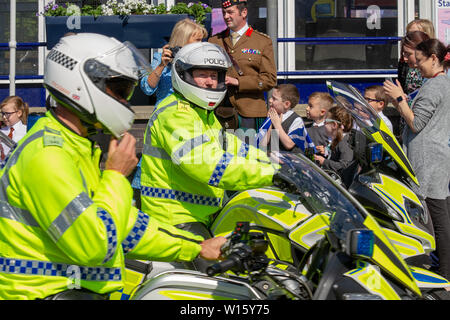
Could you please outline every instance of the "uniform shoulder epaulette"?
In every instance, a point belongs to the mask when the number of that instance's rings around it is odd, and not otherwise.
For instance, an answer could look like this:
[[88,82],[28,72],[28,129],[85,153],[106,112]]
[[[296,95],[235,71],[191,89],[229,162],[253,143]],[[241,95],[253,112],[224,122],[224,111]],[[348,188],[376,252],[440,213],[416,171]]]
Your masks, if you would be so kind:
[[51,146],[57,146],[62,147],[64,142],[64,140],[62,136],[60,131],[47,127],[46,126],[44,130],[43,141],[44,147]]
[[191,107],[190,103],[186,101],[180,100],[178,100],[177,105],[177,109],[180,111],[190,111]]
[[272,38],[268,35],[260,31],[254,29],[254,33],[255,32],[269,39],[270,39]]

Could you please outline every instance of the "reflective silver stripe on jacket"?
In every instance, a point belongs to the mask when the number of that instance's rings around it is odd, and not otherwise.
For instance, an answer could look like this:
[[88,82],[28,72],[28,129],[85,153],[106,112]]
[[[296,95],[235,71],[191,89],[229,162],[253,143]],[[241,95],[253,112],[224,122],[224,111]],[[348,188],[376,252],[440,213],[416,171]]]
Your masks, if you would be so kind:
[[200,195],[193,194],[181,191],[168,189],[150,187],[142,186],[141,189],[141,195],[149,197],[159,198],[164,199],[170,199],[199,205],[214,206],[220,206],[221,198],[217,198]]
[[84,191],[78,195],[69,203],[52,223],[49,227],[47,231],[54,241],[57,242],[64,233],[86,209],[94,203]]
[[171,160],[171,158],[165,150],[161,148],[152,146],[153,145],[144,144],[143,148],[142,153],[148,156],[149,156],[165,160]]
[[151,128],[156,120],[159,114],[169,107],[173,106],[178,104],[178,101],[174,101],[174,102],[155,110],[152,114],[148,122],[146,130],[146,135],[142,152],[145,155],[165,160],[171,160],[171,158],[164,149],[157,147],[151,145]]
[[73,265],[61,263],[55,263],[47,261],[29,260],[0,257],[0,273],[28,275],[54,276],[67,277],[74,279],[79,276],[80,280],[93,281],[121,281],[121,268],[97,267],[90,267]]
[[210,138],[205,134],[198,136],[191,139],[187,141],[178,149],[172,153],[172,161],[176,164],[180,164],[181,162],[181,158],[192,151],[195,148],[205,143],[210,141]]
[[27,138],[21,145],[17,147],[13,154],[9,158],[5,166],[3,174],[0,180],[0,217],[6,218],[12,220],[22,223],[29,226],[35,227],[40,226],[33,217],[29,211],[12,206],[8,201],[7,193],[6,190],[10,184],[9,175],[9,171],[11,167],[17,163],[19,156],[25,147],[32,142],[37,139],[41,138],[44,134],[44,130],[40,130]]

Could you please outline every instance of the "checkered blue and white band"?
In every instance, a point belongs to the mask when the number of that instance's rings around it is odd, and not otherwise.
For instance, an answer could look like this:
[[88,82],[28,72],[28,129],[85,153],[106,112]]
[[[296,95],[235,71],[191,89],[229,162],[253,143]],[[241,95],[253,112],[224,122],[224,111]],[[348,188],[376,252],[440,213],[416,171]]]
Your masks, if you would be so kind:
[[212,186],[217,187],[219,183],[222,178],[225,171],[229,163],[233,157],[233,154],[226,152],[225,152],[222,157],[217,164],[215,169],[212,174],[208,183],[208,184]]
[[165,199],[169,199],[201,205],[219,207],[221,202],[221,198],[207,197],[207,196],[191,194],[186,192],[175,190],[159,188],[150,187],[142,186],[141,189],[141,195],[149,197]]
[[91,267],[79,266],[61,263],[56,263],[44,261],[20,259],[15,259],[0,257],[0,273],[28,275],[55,276],[66,277],[70,277],[75,274],[80,277],[80,280],[93,281],[121,281],[121,268],[95,267]]
[[107,262],[113,257],[115,252],[117,248],[117,232],[115,224],[111,216],[108,212],[101,208],[97,208],[97,214],[102,220],[105,226],[107,233],[107,253],[102,263],[103,264]]
[[149,221],[149,216],[141,211],[139,210],[137,218],[135,224],[132,229],[128,235],[122,243],[123,250],[124,254],[126,254],[134,248],[141,239],[145,232],[147,228]]
[[246,158],[250,147],[249,144],[242,142],[240,149],[241,150],[239,150],[237,155],[240,157]]

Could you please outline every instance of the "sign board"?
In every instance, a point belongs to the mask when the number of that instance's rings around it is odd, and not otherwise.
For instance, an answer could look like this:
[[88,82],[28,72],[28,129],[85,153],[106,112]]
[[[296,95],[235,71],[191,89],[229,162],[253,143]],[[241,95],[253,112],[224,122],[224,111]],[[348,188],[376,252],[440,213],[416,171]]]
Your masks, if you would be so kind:
[[448,45],[450,44],[450,0],[436,0],[436,21],[435,25],[437,38],[445,44]]

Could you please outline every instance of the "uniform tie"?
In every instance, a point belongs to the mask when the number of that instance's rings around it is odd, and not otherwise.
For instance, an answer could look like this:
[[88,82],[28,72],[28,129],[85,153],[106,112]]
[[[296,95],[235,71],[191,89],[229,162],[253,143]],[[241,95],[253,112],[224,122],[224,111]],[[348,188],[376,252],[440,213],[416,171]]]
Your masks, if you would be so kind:
[[13,134],[14,128],[12,127],[11,126],[10,131],[8,135],[8,137],[12,139],[13,138]]
[[0,142],[0,155],[2,162],[5,158],[5,155],[3,146]]
[[235,45],[238,40],[239,34],[236,32],[235,32],[231,34],[232,45],[235,46]]
[[[2,144],[0,142],[0,157],[2,161],[5,160],[6,156],[4,152],[4,149]],[[13,135],[14,128],[12,127],[11,126],[10,131],[8,134],[8,137],[12,139]]]

